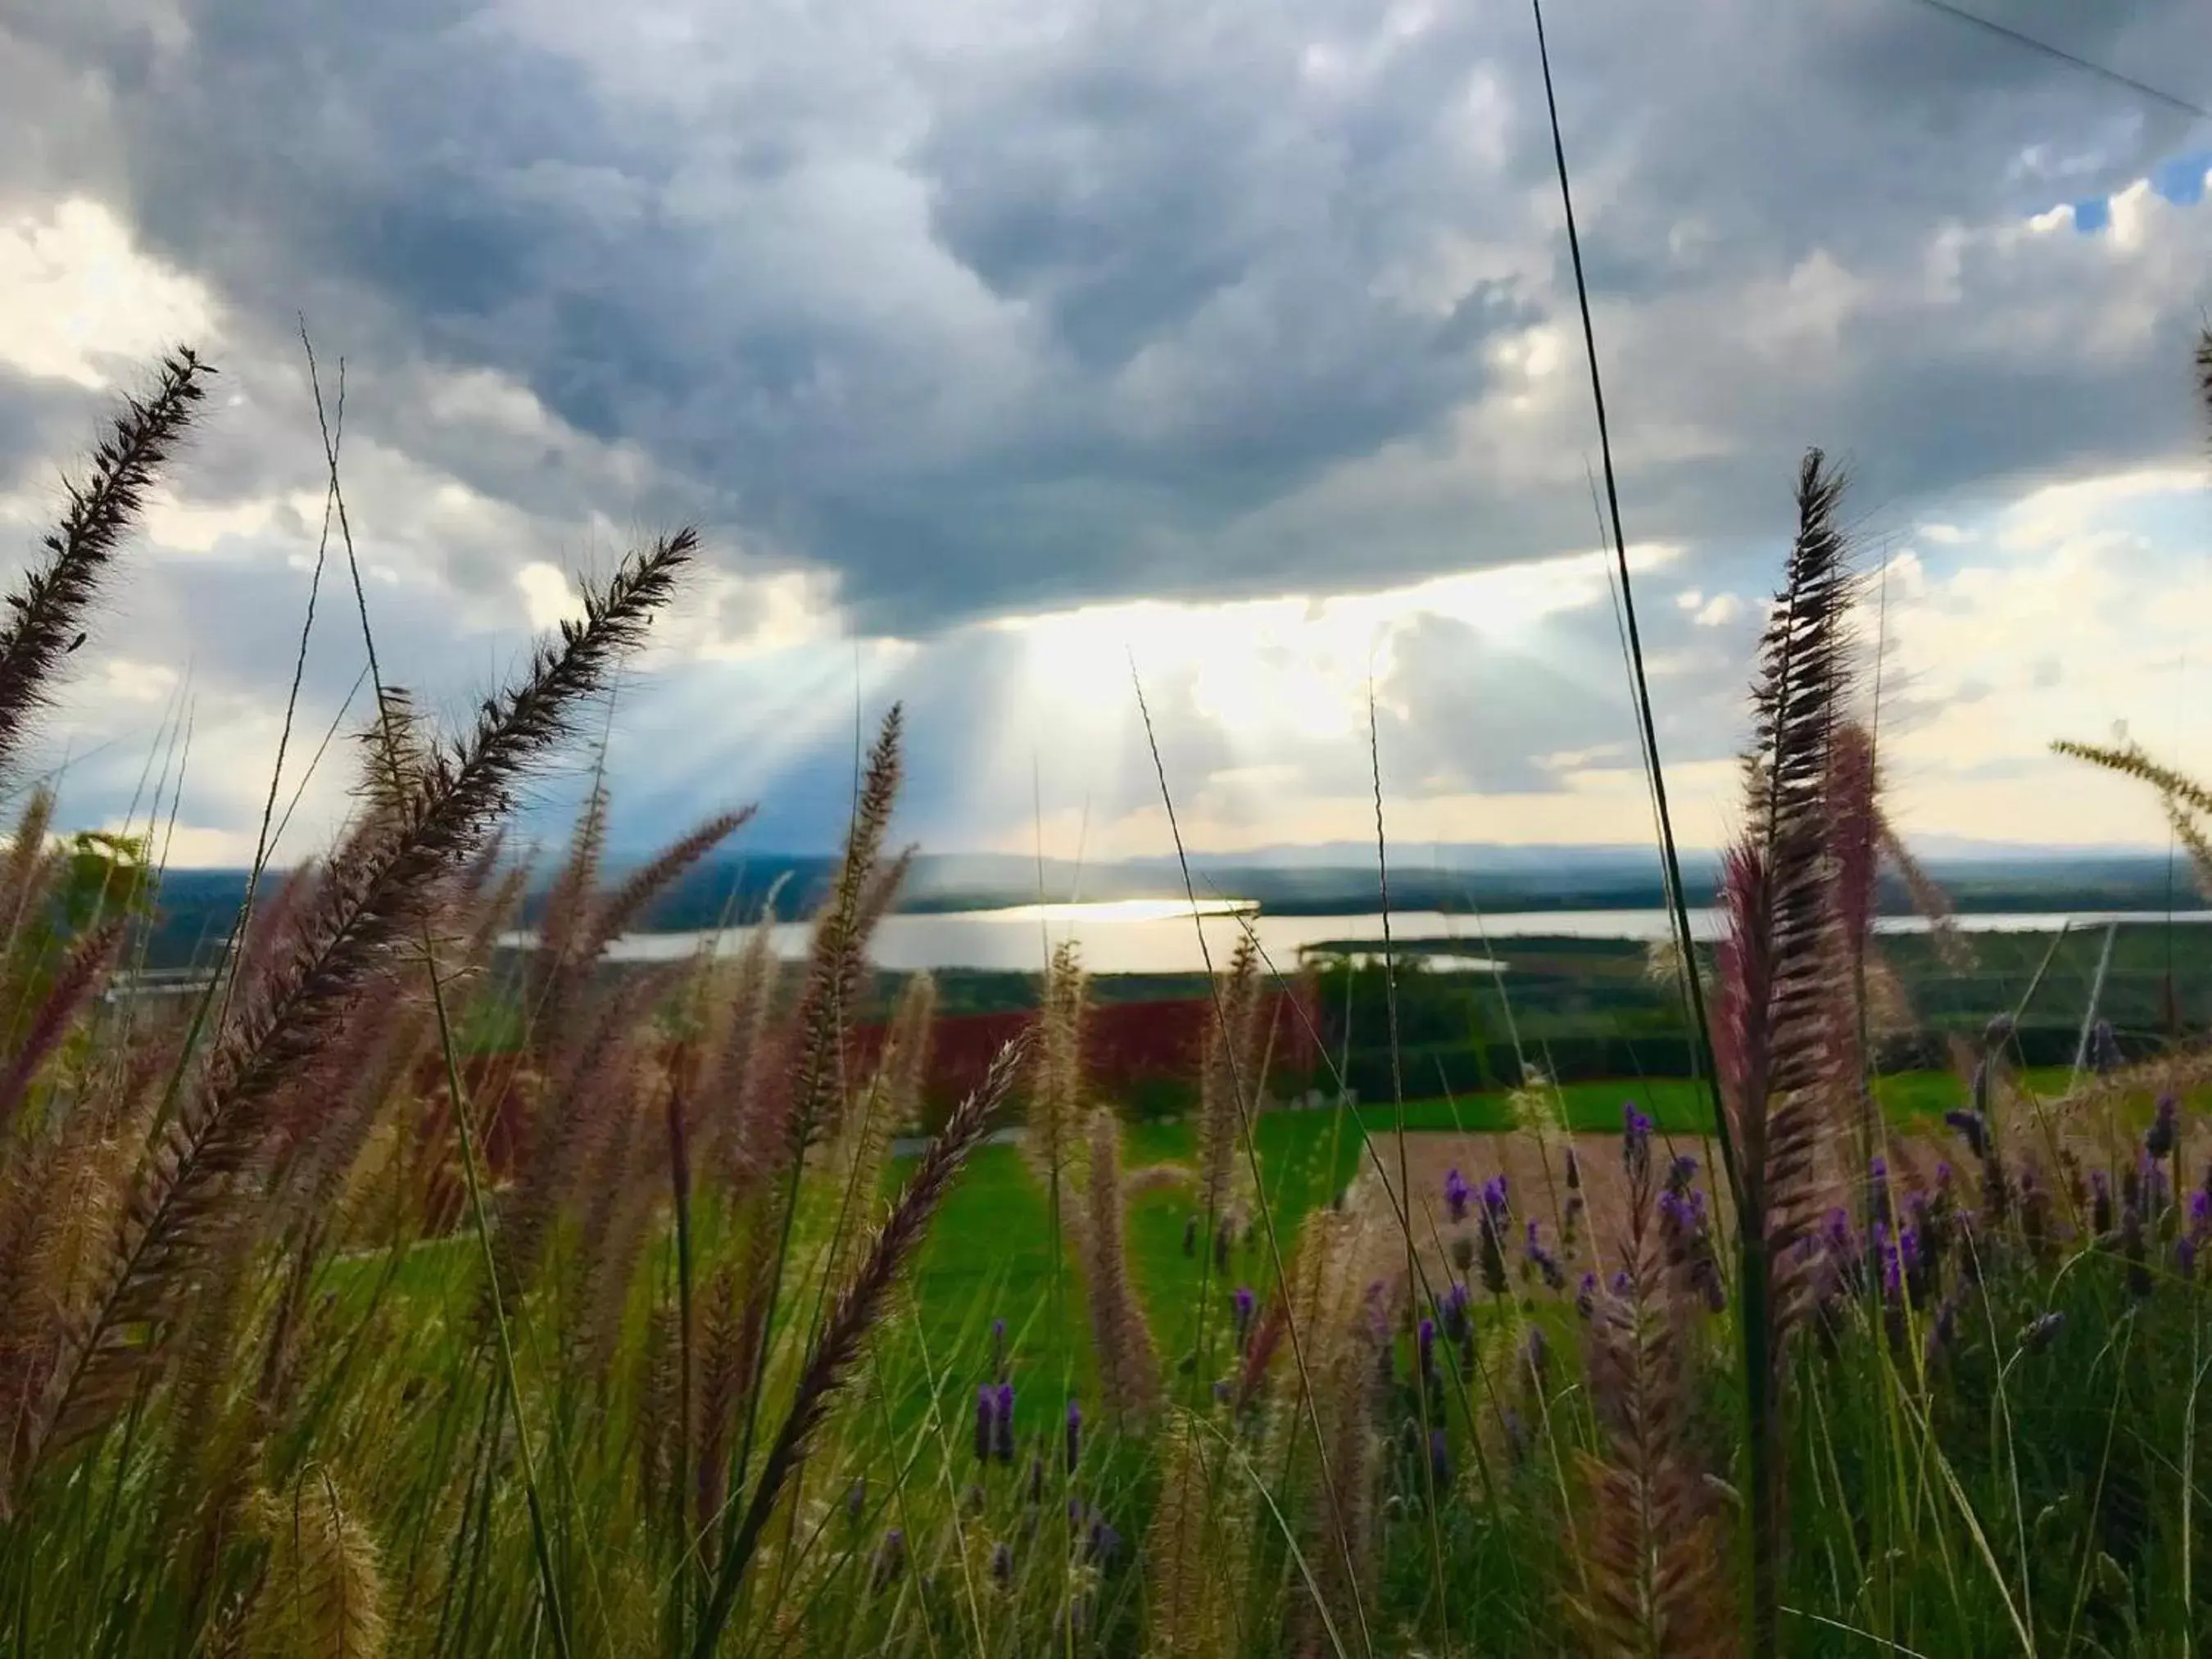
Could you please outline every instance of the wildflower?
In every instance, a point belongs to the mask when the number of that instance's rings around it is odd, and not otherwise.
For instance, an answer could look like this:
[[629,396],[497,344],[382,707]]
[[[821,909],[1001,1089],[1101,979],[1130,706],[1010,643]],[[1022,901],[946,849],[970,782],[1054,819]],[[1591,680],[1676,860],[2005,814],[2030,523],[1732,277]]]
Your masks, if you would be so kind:
[[1120,1534],[1103,1516],[1094,1512],[1085,1534],[1085,1549],[1091,1559],[1103,1565],[1109,1562],[1118,1553],[1122,1540]]
[[2031,1353],[2039,1352],[2046,1348],[2065,1322],[2065,1316],[2063,1311],[2054,1310],[2041,1315],[2028,1326],[2022,1338],[2024,1350]]
[[2120,1068],[2123,1060],[2110,1020],[2100,1018],[2093,1026],[2089,1047],[2089,1062],[2092,1069],[2100,1074],[2108,1074]]
[[2126,1263],[2126,1285],[2130,1294],[2140,1300],[2150,1295],[2153,1286],[2147,1263],[2143,1228],[2140,1213],[2132,1206],[2124,1207],[2120,1224],[2121,1250]]
[[1687,1154],[1678,1154],[1672,1159],[1664,1185],[1668,1192],[1687,1193],[1695,1179],[1698,1166],[1696,1157]]
[[2201,1244],[2212,1234],[2212,1193],[2201,1188],[2191,1192],[2189,1202],[2189,1234]]
[[983,1384],[977,1389],[974,1441],[976,1460],[980,1462],[988,1462],[992,1454],[994,1440],[996,1390],[991,1384]]
[[1455,1280],[1450,1285],[1439,1304],[1442,1328],[1448,1338],[1455,1342],[1463,1340],[1470,1328],[1469,1309],[1470,1297],[1465,1284]]
[[1002,1540],[994,1546],[990,1561],[990,1571],[992,1578],[1001,1587],[1010,1585],[1013,1572],[1013,1557],[1012,1547],[1008,1542]]
[[1486,1212],[1480,1231],[1480,1271],[1486,1290],[1494,1296],[1503,1296],[1508,1289],[1508,1280],[1499,1228]]
[[1486,1217],[1493,1222],[1503,1224],[1509,1209],[1509,1193],[1507,1177],[1500,1172],[1486,1181],[1480,1191],[1480,1199]]
[[1955,1332],[1957,1304],[1954,1297],[1947,1295],[1938,1305],[1926,1334],[1924,1358],[1931,1366],[1952,1342]]
[[886,1531],[875,1554],[872,1574],[872,1588],[875,1593],[880,1594],[903,1574],[907,1554],[905,1535],[901,1528],[893,1526]]
[[1417,1344],[1419,1373],[1425,1381],[1431,1379],[1434,1374],[1433,1350],[1437,1328],[1433,1320],[1423,1316],[1417,1326]]
[[1065,1422],[1065,1439],[1066,1466],[1072,1472],[1078,1465],[1079,1459],[1082,1415],[1079,1402],[1072,1397],[1067,1403]]
[[994,1449],[999,1462],[1011,1464],[1014,1455],[1013,1418],[1014,1390],[1012,1382],[1002,1382],[996,1388],[994,1403]]
[[1256,1299],[1254,1292],[1247,1286],[1239,1285],[1234,1292],[1232,1297],[1232,1313],[1238,1345],[1242,1347],[1248,1340],[1256,1307]]
[[1443,1192],[1449,1220],[1455,1224],[1465,1221],[1473,1192],[1459,1169],[1455,1167],[1448,1170],[1444,1182]]
[[1527,1263],[1540,1273],[1547,1287],[1555,1291],[1565,1289],[1566,1281],[1565,1272],[1556,1258],[1542,1243],[1539,1222],[1532,1218],[1527,1223],[1525,1231],[1524,1255]]
[[1598,1286],[1597,1276],[1595,1272],[1585,1271],[1577,1287],[1575,1304],[1578,1314],[1585,1322],[1593,1316]]
[[1978,1110],[1954,1109],[1945,1112],[1945,1122],[1964,1139],[1970,1151],[1978,1160],[1985,1160],[1988,1155],[1988,1142],[1986,1120],[1983,1113]]
[[1438,1489],[1445,1489],[1450,1486],[1451,1474],[1448,1438],[1443,1427],[1431,1429],[1429,1438],[1429,1453],[1432,1484]]
[[1653,1127],[1651,1119],[1631,1103],[1624,1104],[1623,1152],[1624,1166],[1633,1178],[1649,1166],[1650,1139]]

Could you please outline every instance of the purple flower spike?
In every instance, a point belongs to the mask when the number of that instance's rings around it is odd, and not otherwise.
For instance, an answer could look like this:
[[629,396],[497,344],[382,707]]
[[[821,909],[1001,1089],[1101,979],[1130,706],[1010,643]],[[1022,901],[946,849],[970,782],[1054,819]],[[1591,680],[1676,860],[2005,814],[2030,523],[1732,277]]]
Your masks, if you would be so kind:
[[1434,1365],[1433,1352],[1437,1328],[1434,1321],[1424,1316],[1419,1322],[1417,1329],[1417,1341],[1419,1370],[1425,1379],[1433,1376]]
[[996,1390],[992,1385],[985,1384],[978,1387],[975,1425],[975,1452],[978,1462],[987,1462],[992,1455],[994,1436]]
[[1633,1176],[1648,1168],[1650,1155],[1650,1139],[1653,1127],[1652,1120],[1630,1102],[1623,1108],[1623,1165]]
[[1432,1428],[1430,1432],[1429,1447],[1431,1475],[1434,1486],[1440,1490],[1450,1486],[1451,1472],[1448,1439],[1443,1428]]
[[1985,1159],[1988,1153],[1987,1123],[1980,1112],[1964,1109],[1954,1109],[1945,1112],[1945,1122],[1965,1139],[1969,1149],[1977,1159]]
[[2160,1094],[2156,1103],[2156,1115],[2153,1124],[2145,1139],[2145,1150],[2153,1160],[2161,1160],[2172,1155],[2178,1143],[2178,1103],[2171,1092]]
[[1010,1464],[1014,1457],[1013,1416],[1014,1389],[1011,1382],[1000,1383],[994,1391],[994,1450],[999,1462]]
[[1067,1468],[1072,1471],[1077,1467],[1079,1461],[1082,1416],[1079,1402],[1071,1397],[1066,1407],[1065,1425],[1066,1455]]
[[1240,1347],[1248,1341],[1256,1307],[1256,1297],[1249,1287],[1240,1285],[1232,1295],[1232,1309],[1237,1339]]
[[1461,1171],[1455,1166],[1448,1171],[1444,1180],[1443,1193],[1450,1221],[1455,1224],[1462,1222],[1466,1219],[1473,1191]]
[[1579,1283],[1575,1300],[1577,1312],[1585,1321],[1593,1316],[1598,1286],[1597,1276],[1595,1272],[1585,1272]]
[[1502,1221],[1509,1208],[1508,1186],[1505,1176],[1501,1172],[1486,1180],[1480,1193],[1481,1201],[1486,1215],[1494,1221]]

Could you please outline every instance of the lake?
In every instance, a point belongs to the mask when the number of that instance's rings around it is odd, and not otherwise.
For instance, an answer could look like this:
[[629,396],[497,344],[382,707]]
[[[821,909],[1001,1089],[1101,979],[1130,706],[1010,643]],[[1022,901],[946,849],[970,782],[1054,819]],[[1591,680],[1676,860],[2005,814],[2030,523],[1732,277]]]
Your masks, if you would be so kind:
[[[1200,901],[1197,915],[1184,902],[1146,900],[1019,907],[988,911],[890,915],[879,925],[870,954],[878,967],[899,971],[958,968],[1024,971],[1040,969],[1053,946],[1066,938],[1077,941],[1086,970],[1096,973],[1191,973],[1224,963],[1248,926],[1271,963],[1285,971],[1297,962],[1302,948],[1329,940],[1382,941],[1382,915],[1256,915],[1233,901]],[[1481,916],[1411,911],[1389,917],[1393,941],[1453,942],[1471,959],[1511,955],[1485,945],[1528,936],[1654,940],[1672,931],[1664,910],[1522,911]],[[625,936],[609,948],[611,959],[636,962],[676,959],[709,948],[727,955],[741,948],[748,929],[712,933],[651,933]],[[1971,914],[1957,919],[1964,931],[2053,932],[2068,924],[2079,930],[2114,922],[2164,922],[2164,912]],[[803,923],[777,927],[775,946],[787,959],[804,956],[811,930]],[[1880,918],[1876,927],[1883,933],[1923,932],[1927,924],[1917,915]],[[1703,939],[1717,935],[1718,912],[1692,910],[1692,930]],[[2175,913],[2176,922],[2212,921],[2212,910]],[[527,945],[525,934],[507,942]]]

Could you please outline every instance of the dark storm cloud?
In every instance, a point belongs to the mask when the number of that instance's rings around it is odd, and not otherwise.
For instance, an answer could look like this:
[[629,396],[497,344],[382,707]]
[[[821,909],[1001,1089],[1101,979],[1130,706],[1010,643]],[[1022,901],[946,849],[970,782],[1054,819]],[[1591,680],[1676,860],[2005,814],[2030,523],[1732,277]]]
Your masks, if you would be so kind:
[[[1279,514],[1336,465],[1393,445],[1437,447],[1448,417],[1493,390],[1487,347],[1535,319],[1568,325],[1530,46],[1519,16],[1443,8],[1422,21],[1323,0],[1257,12],[1218,5],[1064,8],[1048,27],[991,27],[949,46],[899,13],[845,31],[742,7],[712,15],[713,46],[639,62],[651,90],[456,0],[367,9],[278,0],[194,0],[179,9],[113,3],[13,21],[14,64],[66,67],[90,137],[27,145],[20,187],[115,197],[155,250],[212,283],[247,341],[279,356],[295,307],[396,394],[362,417],[483,489],[536,505],[550,476],[462,427],[414,434],[399,387],[424,364],[484,365],[520,379],[574,428],[648,455],[655,505],[721,521],[777,554],[836,569],[866,623],[922,629],[970,614],[1136,592],[1250,592],[1322,577],[1359,586],[1582,541],[1586,502],[1476,455],[1446,495],[1392,514]],[[1916,269],[1935,227],[2024,214],[2136,176],[2181,139],[2170,111],[1905,3],[1774,8],[1746,3],[1686,9],[1620,6],[1561,19],[1555,39],[1639,534],[1680,537],[1750,531],[1758,483],[1814,436],[1865,457],[1869,486],[1901,498],[2182,442],[2185,399],[2145,390],[2143,366],[2179,338],[2185,318],[2131,354],[2022,355],[1947,340],[1940,307],[1859,319],[1800,376],[1729,341],[1731,297],[1821,251],[1878,283]],[[2039,0],[2005,21],[2152,77],[2212,56],[2212,20],[2179,2],[2092,11]],[[1638,309],[1673,301],[1697,313],[1654,335]],[[1688,463],[1668,445],[1686,422],[1719,438]],[[1496,258],[1456,275],[1441,249],[1455,239]]]

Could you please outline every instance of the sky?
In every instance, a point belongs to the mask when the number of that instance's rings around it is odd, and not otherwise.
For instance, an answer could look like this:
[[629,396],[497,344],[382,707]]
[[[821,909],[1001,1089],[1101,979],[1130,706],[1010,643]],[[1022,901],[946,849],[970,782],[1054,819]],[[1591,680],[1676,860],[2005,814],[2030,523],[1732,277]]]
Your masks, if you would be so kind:
[[[1650,828],[1592,484],[1596,439],[1530,17],[1516,5],[1334,0],[0,0],[0,547],[27,562],[70,462],[161,349],[188,341],[220,368],[204,428],[155,503],[34,748],[71,827],[157,824],[173,865],[245,862],[269,798],[325,504],[303,318],[329,399],[344,364],[342,477],[381,672],[459,719],[631,544],[696,522],[709,556],[589,727],[605,740],[617,847],[641,853],[724,805],[758,803],[750,847],[826,848],[846,820],[856,735],[902,701],[910,739],[901,833],[928,848],[1120,858],[1172,851],[1166,801],[1194,849],[1370,839],[1378,764],[1389,834],[1405,842],[1634,843]],[[1798,457],[1817,443],[1849,467],[1867,674],[1896,820],[1924,838],[2163,847],[2154,801],[2048,752],[2051,738],[2130,735],[2184,766],[2212,772],[2212,473],[2191,356],[2212,304],[2212,123],[1911,0],[1577,0],[1548,18],[1660,746],[1686,846],[1731,835],[1752,648],[1787,544]],[[348,806],[365,700],[360,620],[338,548],[320,588],[283,778],[282,860],[326,847]],[[2212,102],[2212,9],[2191,1],[1978,0],[1987,15],[2201,106]],[[524,801],[526,830],[557,836],[589,769],[581,744]]]

